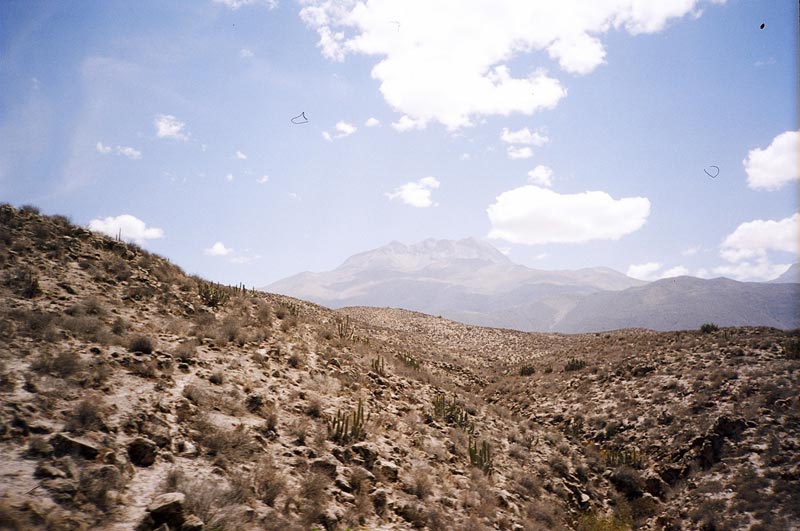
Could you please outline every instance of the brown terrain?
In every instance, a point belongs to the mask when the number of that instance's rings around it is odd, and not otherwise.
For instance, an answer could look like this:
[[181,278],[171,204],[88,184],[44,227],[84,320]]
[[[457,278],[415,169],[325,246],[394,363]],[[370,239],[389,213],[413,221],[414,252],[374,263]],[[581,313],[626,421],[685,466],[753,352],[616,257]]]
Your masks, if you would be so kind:
[[87,231],[58,216],[41,216],[35,208],[1,205],[0,218],[0,529],[220,531],[247,530],[626,530],[788,530],[800,528],[800,362],[798,333],[758,327],[656,332],[639,329],[576,335],[526,333],[470,326],[410,311],[354,307],[335,311],[288,297],[211,284],[136,246]]

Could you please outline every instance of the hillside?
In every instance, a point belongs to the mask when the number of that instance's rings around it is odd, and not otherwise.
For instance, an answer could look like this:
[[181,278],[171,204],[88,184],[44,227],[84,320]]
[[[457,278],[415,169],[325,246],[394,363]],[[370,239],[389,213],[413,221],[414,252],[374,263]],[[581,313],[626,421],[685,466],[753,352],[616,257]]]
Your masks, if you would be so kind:
[[265,290],[305,299],[333,308],[353,306],[396,307],[441,316],[468,324],[530,331],[579,333],[638,327],[659,330],[693,329],[710,320],[725,326],[771,326],[784,329],[800,328],[800,284],[792,283],[792,269],[771,283],[739,282],[728,279],[670,278],[648,283],[630,278],[609,268],[589,268],[573,271],[542,271],[515,264],[488,243],[469,238],[460,241],[428,240],[409,246],[397,242],[351,257],[333,271],[320,273],[302,273],[267,286]]
[[74,226],[66,218],[41,216],[34,208],[0,206],[0,466],[0,528],[16,530],[346,530],[428,530],[793,529],[800,525],[800,424],[798,334],[770,328],[733,328],[665,333],[639,330],[577,335],[539,334],[475,327],[424,314],[380,308],[347,308],[336,311],[288,297],[211,284],[144,250]]

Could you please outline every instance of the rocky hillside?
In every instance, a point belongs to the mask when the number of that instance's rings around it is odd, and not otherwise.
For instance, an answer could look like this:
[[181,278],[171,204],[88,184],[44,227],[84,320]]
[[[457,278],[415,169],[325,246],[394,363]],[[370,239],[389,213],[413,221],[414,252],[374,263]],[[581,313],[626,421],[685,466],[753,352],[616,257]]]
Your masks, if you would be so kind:
[[328,309],[292,298],[208,283],[135,246],[75,227],[66,218],[41,216],[35,208],[0,205],[0,530],[103,530],[428,530],[792,529],[800,525],[800,475],[798,335],[764,327],[662,333],[634,330],[582,335],[536,334],[472,327],[423,314],[371,308]]

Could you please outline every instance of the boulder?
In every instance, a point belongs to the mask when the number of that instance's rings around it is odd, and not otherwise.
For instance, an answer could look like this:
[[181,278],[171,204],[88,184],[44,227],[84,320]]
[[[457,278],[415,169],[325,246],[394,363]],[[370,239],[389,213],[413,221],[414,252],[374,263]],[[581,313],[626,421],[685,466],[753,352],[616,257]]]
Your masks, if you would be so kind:
[[171,492],[157,496],[147,508],[149,515],[153,522],[153,527],[159,526],[166,523],[170,529],[180,529],[186,519],[184,514],[185,494],[178,492]]
[[363,460],[363,466],[368,469],[372,469],[378,457],[378,452],[377,448],[374,444],[367,442],[358,442],[352,446],[352,451]]
[[62,433],[58,433],[50,438],[50,443],[53,447],[55,456],[73,455],[77,455],[88,460],[94,460],[99,454],[99,447],[92,442],[84,438],[72,437]]
[[128,444],[127,449],[129,458],[134,465],[141,467],[149,467],[154,463],[158,452],[158,446],[152,441],[139,437]]

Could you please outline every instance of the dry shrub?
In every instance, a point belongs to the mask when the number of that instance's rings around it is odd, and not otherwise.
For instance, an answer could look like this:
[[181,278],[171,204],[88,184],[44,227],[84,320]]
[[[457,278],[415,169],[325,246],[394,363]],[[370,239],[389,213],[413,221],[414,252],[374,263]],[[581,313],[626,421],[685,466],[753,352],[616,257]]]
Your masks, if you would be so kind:
[[242,346],[245,342],[245,336],[241,328],[241,321],[237,316],[229,315],[223,321],[220,325],[215,335],[215,344],[219,346],[224,346],[232,342],[234,342]]
[[194,428],[197,433],[196,439],[207,451],[208,455],[226,457],[235,460],[249,456],[256,451],[257,447],[246,426],[240,424],[232,428],[225,428],[219,427],[212,423],[203,414],[194,419]]
[[75,317],[69,316],[63,320],[63,325],[65,329],[86,340],[103,344],[108,344],[111,340],[108,329],[100,318],[93,316],[84,314]]
[[21,323],[20,331],[25,335],[33,339],[43,340],[48,342],[52,342],[58,340],[58,335],[55,329],[55,325],[58,321],[57,316],[53,313],[41,311],[37,309],[27,310],[16,309],[10,312],[10,316]]
[[328,476],[315,472],[305,476],[300,486],[300,494],[305,501],[301,514],[301,519],[304,524],[308,526],[319,521],[327,505],[329,497],[327,490],[332,480]]
[[209,378],[210,383],[217,385],[222,385],[224,381],[223,371],[219,370],[214,370],[216,371],[213,371]]
[[405,490],[409,493],[415,496],[421,500],[425,500],[432,493],[433,485],[431,478],[432,472],[429,468],[415,468],[412,473],[410,483],[407,485]]
[[286,489],[286,480],[282,472],[274,463],[271,458],[265,456],[257,465],[252,475],[254,492],[257,498],[269,506],[274,506],[275,501]]
[[168,474],[165,481],[163,492],[182,492],[185,496],[185,503],[186,513],[198,516],[205,524],[205,528],[217,531],[239,531],[246,528],[246,518],[240,513],[230,510],[229,506],[243,502],[241,485],[226,488],[223,481],[218,479],[192,478],[187,476],[181,469],[173,468]]
[[104,420],[105,415],[102,406],[96,398],[88,398],[79,402],[73,411],[69,414],[66,426],[67,431],[81,433],[86,431],[103,429],[105,425]]
[[181,342],[174,350],[174,355],[180,362],[188,362],[196,358],[196,350],[199,345],[198,341],[194,339]]
[[79,354],[71,351],[63,351],[54,356],[46,352],[42,352],[38,357],[31,361],[30,368],[33,371],[42,374],[48,374],[62,378],[67,378],[76,374],[84,370],[84,364],[81,360]]
[[155,348],[153,340],[149,337],[144,335],[136,335],[131,338],[128,344],[128,352],[138,352],[146,354],[151,354]]

